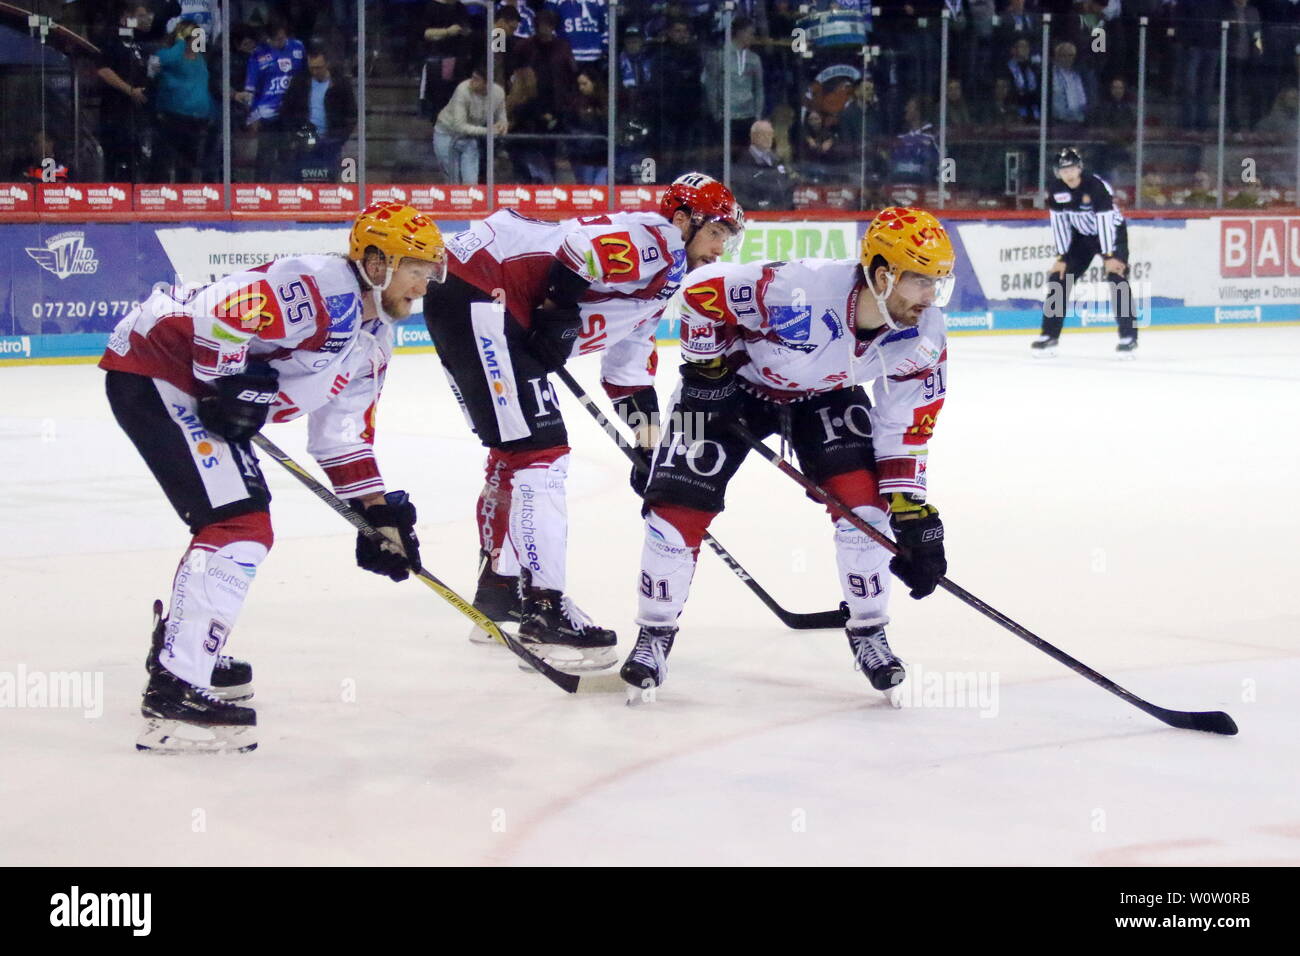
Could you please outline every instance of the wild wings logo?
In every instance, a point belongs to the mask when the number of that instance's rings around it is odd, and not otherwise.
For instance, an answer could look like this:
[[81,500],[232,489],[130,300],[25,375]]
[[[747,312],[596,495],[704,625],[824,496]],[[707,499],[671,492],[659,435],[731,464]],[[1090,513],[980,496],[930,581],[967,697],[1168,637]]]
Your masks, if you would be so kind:
[[85,234],[81,231],[70,231],[55,235],[47,240],[44,247],[27,247],[25,252],[44,269],[62,280],[74,275],[85,275],[97,273],[99,264],[93,248],[85,244]]

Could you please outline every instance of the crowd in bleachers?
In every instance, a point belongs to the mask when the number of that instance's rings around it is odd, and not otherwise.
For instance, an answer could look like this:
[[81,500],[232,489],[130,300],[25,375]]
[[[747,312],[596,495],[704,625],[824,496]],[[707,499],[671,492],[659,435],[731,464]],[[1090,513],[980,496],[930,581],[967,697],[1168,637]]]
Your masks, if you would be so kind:
[[[752,206],[778,208],[799,185],[849,183],[877,190],[895,182],[933,183],[939,175],[941,107],[946,154],[956,161],[956,184],[992,196],[1004,192],[1008,150],[1022,144],[1026,162],[1034,163],[1042,105],[1046,104],[1049,138],[1086,142],[1099,167],[1122,178],[1132,162],[1140,17],[1147,17],[1147,136],[1210,144],[1218,123],[1218,63],[1227,62],[1226,128],[1239,140],[1295,146],[1300,1],[1279,0],[738,0],[727,41],[721,2],[621,0],[614,31],[606,0],[501,0],[489,25],[486,3],[457,0],[369,0],[364,7],[365,41],[359,45],[357,0],[231,0],[230,61],[223,70],[220,0],[129,0],[125,3],[45,2],[59,21],[89,37],[100,49],[94,71],[103,180],[160,182],[220,181],[222,101],[232,109],[234,178],[260,181],[335,180],[358,151],[356,77],[364,71],[374,111],[366,157],[375,182],[390,174],[446,182],[483,181],[489,127],[497,144],[497,181],[605,183],[609,178],[607,133],[613,129],[616,182],[664,182],[689,167],[722,174],[724,137],[729,133],[731,176]],[[13,165],[17,176],[40,151],[59,150],[60,131],[43,130]],[[609,112],[610,56],[614,58],[613,124]],[[940,24],[947,11],[946,83]],[[497,31],[490,68],[486,55],[490,29]],[[1044,48],[1043,14],[1050,14],[1050,35]],[[63,177],[84,175],[62,163]],[[1201,164],[1184,150],[1178,161]]]

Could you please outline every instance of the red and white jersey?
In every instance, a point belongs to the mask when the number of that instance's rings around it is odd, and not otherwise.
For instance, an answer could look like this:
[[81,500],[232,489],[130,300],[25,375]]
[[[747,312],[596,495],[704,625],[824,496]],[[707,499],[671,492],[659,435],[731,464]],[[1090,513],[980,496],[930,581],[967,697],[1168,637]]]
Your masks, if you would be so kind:
[[723,358],[750,392],[777,402],[795,402],[812,395],[874,380],[872,422],[880,491],[925,495],[927,446],[946,393],[946,322],[940,308],[926,309],[915,328],[894,331],[884,327],[870,332],[856,330],[858,296],[863,287],[861,267],[856,261],[810,259],[785,262],[740,264],[716,263],[691,271],[683,280],[681,350],[688,362]]
[[373,452],[375,411],[392,351],[391,318],[384,314],[374,291],[364,290],[353,265],[341,256],[311,255],[277,260],[255,269],[233,273],[197,290],[158,290],[117,324],[99,367],[163,379],[190,396],[202,396],[215,378],[242,373],[252,361],[268,363],[279,372],[279,393],[269,420],[279,422],[309,415],[309,450],[324,469],[341,498],[385,491]]
[[575,350],[578,355],[602,351],[602,383],[613,398],[653,384],[656,330],[665,305],[677,290],[686,269],[686,253],[679,229],[655,213],[617,213],[551,222],[528,218],[510,210],[502,210],[472,224],[468,230],[445,237],[449,272],[490,295],[504,295],[504,307],[523,327],[529,327],[533,310],[544,302],[550,268],[557,258],[591,285],[578,304],[583,324]]

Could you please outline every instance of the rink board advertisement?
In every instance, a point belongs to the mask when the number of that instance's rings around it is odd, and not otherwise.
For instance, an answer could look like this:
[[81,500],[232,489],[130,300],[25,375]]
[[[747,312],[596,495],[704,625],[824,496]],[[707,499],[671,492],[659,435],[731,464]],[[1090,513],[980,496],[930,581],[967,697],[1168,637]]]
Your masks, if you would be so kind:
[[[93,357],[103,352],[109,331],[157,284],[198,283],[284,255],[337,252],[346,248],[345,224],[276,222],[156,223],[0,224],[0,362]],[[1300,218],[1223,216],[1202,219],[1129,222],[1131,266],[1140,326],[1260,323],[1300,320]],[[949,220],[948,226],[958,248],[958,280],[948,311],[953,331],[1031,331],[1039,327],[1046,271],[1056,255],[1046,219],[1019,221]],[[864,222],[751,222],[736,256],[743,262],[808,257],[855,258]],[[1098,261],[1075,287],[1066,328],[1109,325],[1112,321],[1107,287]],[[402,322],[396,339],[399,349],[431,345],[421,315]],[[659,331],[662,339],[676,338],[675,312],[671,304]],[[447,233],[465,228],[465,220],[439,223]]]

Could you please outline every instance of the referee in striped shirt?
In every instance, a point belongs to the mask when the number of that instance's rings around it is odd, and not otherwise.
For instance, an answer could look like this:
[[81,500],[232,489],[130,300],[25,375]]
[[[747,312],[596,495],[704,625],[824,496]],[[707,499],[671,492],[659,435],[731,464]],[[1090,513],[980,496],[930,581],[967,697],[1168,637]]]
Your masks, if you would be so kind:
[[1133,298],[1128,277],[1128,245],[1126,224],[1109,185],[1095,174],[1084,172],[1082,158],[1076,149],[1066,147],[1059,152],[1055,161],[1056,176],[1049,190],[1050,221],[1059,255],[1048,276],[1041,334],[1030,346],[1040,353],[1053,354],[1058,344],[1073,283],[1077,282],[1098,255],[1102,256],[1106,278],[1112,285],[1112,298],[1119,334],[1118,353],[1132,353],[1137,346]]

